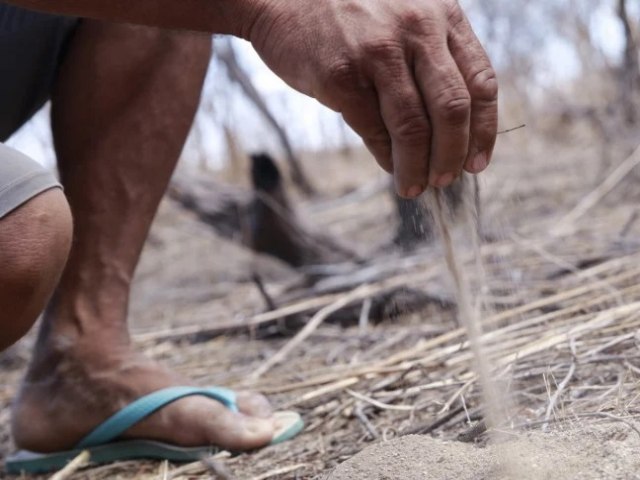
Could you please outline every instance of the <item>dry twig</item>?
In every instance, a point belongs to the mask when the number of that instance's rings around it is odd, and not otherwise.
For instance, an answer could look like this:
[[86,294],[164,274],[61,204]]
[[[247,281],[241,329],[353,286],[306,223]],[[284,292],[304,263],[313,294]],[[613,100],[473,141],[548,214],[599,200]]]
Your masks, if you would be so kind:
[[276,365],[280,363],[294,350],[310,336],[328,316],[345,307],[355,300],[362,298],[364,293],[365,294],[373,289],[368,285],[364,285],[349,293],[341,297],[333,303],[327,306],[322,309],[312,317],[302,330],[274,355],[270,358],[253,373],[250,378],[255,381]]
[[53,475],[49,480],[65,480],[68,478],[81,468],[85,466],[89,463],[90,459],[90,453],[86,450],[84,450],[79,454],[72,460],[62,469]]

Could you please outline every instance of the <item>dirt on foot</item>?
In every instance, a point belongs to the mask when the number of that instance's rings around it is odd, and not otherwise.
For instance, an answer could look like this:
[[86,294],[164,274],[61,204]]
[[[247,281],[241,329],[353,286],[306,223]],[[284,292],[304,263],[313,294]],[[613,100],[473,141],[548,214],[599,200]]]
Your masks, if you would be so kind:
[[487,480],[515,480],[640,479],[640,435],[628,426],[622,424],[606,427],[592,427],[585,431],[581,429],[563,432],[522,434],[510,441],[484,447],[479,447],[468,443],[442,441],[428,436],[406,436],[391,441],[374,444],[339,466],[328,476],[327,480]]

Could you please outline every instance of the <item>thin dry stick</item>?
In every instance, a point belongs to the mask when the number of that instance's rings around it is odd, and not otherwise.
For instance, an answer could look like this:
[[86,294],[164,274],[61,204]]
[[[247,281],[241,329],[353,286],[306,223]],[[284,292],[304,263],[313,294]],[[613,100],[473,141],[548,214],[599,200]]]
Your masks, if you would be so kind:
[[68,478],[78,470],[84,466],[87,465],[90,459],[90,455],[87,450],[83,450],[83,451],[67,464],[66,466],[51,477],[50,480],[64,480]]
[[551,397],[546,411],[545,418],[546,423],[542,424],[542,430],[545,431],[548,429],[549,421],[554,410],[557,402],[563,392],[571,380],[575,372],[576,366],[575,362],[572,362],[566,376],[561,382],[554,393]]
[[[191,476],[196,475],[206,470],[207,468],[200,459],[199,461],[189,463],[176,468],[169,472],[168,476],[169,480],[179,478],[183,476]],[[232,455],[227,451],[222,451],[210,457],[217,461],[229,458]],[[95,469],[91,471],[95,472]]]
[[165,460],[161,462],[159,474],[158,476],[159,480],[169,480],[169,465],[167,460]]
[[[182,338],[186,336],[198,334],[211,335],[219,335],[233,331],[250,329],[257,326],[280,319],[287,316],[301,313],[329,306],[334,302],[338,301],[346,294],[340,293],[306,298],[300,301],[273,311],[263,313],[238,321],[227,323],[218,322],[214,325],[207,327],[197,325],[179,328],[173,328],[158,332],[151,332],[134,335],[136,342],[142,343],[163,341]],[[362,300],[399,287],[405,286],[414,282],[423,282],[435,278],[440,272],[439,267],[435,265],[426,271],[422,270],[418,273],[408,273],[404,271],[394,276],[370,284],[370,290],[365,290],[352,301]],[[365,281],[357,283],[361,286]]]
[[[436,365],[460,349],[459,343],[447,346],[443,345],[452,342],[459,342],[464,334],[464,328],[445,333],[432,339],[420,341],[416,346],[378,361],[356,366],[341,366],[330,373],[321,374],[301,382],[281,384],[274,386],[261,385],[260,389],[268,393],[279,393],[326,384],[336,385],[330,382],[342,383],[345,376],[351,376],[350,383],[358,383],[358,377],[370,374],[380,374],[406,369],[419,364],[424,366],[432,364]],[[606,294],[583,303],[579,303],[563,309],[526,319],[498,330],[485,334],[485,338],[496,338],[506,332],[520,329],[521,325],[533,326],[537,324],[544,325],[551,323],[558,325],[561,317],[566,316],[571,325],[579,325],[579,331],[586,328],[589,332],[593,330],[592,324],[584,325],[596,314],[576,315],[580,310],[591,308],[607,300],[611,294]],[[566,341],[568,326],[563,330],[555,329],[555,333],[547,331],[545,326],[546,337],[540,342],[540,331],[535,331],[535,347],[517,351],[499,363],[507,365],[528,355],[534,354]],[[468,353],[462,352],[459,356],[451,358],[445,362],[449,366],[468,360]],[[638,285],[621,290],[631,296],[640,293]],[[616,314],[629,314],[629,306],[624,306]],[[602,318],[597,318],[596,323],[601,327]],[[486,324],[494,324],[491,318]],[[425,351],[430,353],[425,356]],[[462,345],[466,349],[466,343]]]
[[[305,299],[270,312],[263,313],[237,321],[227,323],[219,322],[209,327],[198,325],[137,334],[133,337],[139,343],[156,342],[183,338],[190,335],[201,334],[216,335],[253,327],[291,315],[324,307],[341,298],[341,294],[329,294]],[[534,310],[559,301],[568,299],[566,294],[578,295],[593,288],[591,286],[582,286],[576,289],[529,303],[518,308],[505,311],[491,317],[487,320],[487,324],[497,323],[510,317],[515,317],[530,310]],[[423,282],[436,277],[440,272],[440,268],[434,264],[425,275],[424,270],[416,274],[403,272],[375,284],[376,289],[364,297],[371,296],[396,287],[419,282]],[[640,259],[640,255],[634,254],[615,258],[591,268],[583,270],[579,275],[588,275],[593,276],[603,274],[609,270],[623,266],[637,264]],[[503,256],[513,252],[514,248],[513,244],[500,243],[482,246],[482,258],[494,255]],[[608,278],[608,282],[618,281],[622,278]],[[455,331],[455,335],[460,335],[463,330]],[[416,261],[411,267],[417,266],[421,263]],[[626,272],[627,276],[634,273]]]
[[567,337],[578,337],[586,333],[599,329],[612,323],[627,315],[640,311],[640,302],[635,302],[628,305],[623,306],[604,311],[595,316],[592,320],[586,323],[576,326],[568,332],[562,332],[553,334],[547,337],[543,337],[540,341],[533,342],[522,349],[516,352],[509,354],[494,363],[498,366],[505,366],[517,360],[548,349],[566,341]]
[[341,380],[305,394],[284,405],[283,408],[289,408],[319,397],[342,390],[359,382],[361,380],[357,377],[347,378],[348,379]]
[[640,145],[635,151],[612,172],[601,184],[581,201],[575,208],[559,221],[557,229],[554,229],[553,233],[563,232],[596,205],[609,193],[635,168],[640,164]]
[[384,403],[376,400],[354,391],[349,389],[344,390],[350,395],[357,399],[370,404],[382,410],[405,411],[411,411],[415,410],[415,406],[399,405],[393,405]]
[[401,436],[419,434],[427,434],[444,425],[456,417],[461,413],[465,411],[465,406],[460,406],[446,413],[443,415],[439,416],[434,420],[427,422],[420,423],[405,430],[400,433]]
[[634,331],[629,333],[620,335],[605,343],[601,344],[584,353],[579,358],[584,359],[594,356],[603,351],[622,342],[632,339],[636,336],[636,332]]
[[[587,412],[585,413],[578,413],[567,416],[554,418],[549,420],[550,422],[555,424],[575,421],[576,419],[587,418],[605,418],[624,423],[628,425],[632,425],[627,420],[639,419],[639,415],[616,416],[606,412]],[[541,425],[545,423],[545,420],[537,420],[533,421],[525,422],[513,425],[511,429],[515,431],[523,429],[530,429]],[[635,427],[633,427],[639,435],[640,437],[640,431]]]
[[290,466],[283,467],[267,472],[258,476],[252,477],[251,480],[265,480],[274,477],[282,475],[289,474],[297,470],[303,469],[308,467],[308,464],[298,464]]
[[597,412],[592,415],[606,418],[626,424],[628,426],[635,431],[638,435],[640,438],[640,431],[634,424],[627,420],[623,418],[619,417],[607,412]]
[[624,238],[628,235],[635,223],[638,219],[640,216],[640,210],[635,210],[619,234],[620,238]]
[[369,321],[370,313],[372,305],[372,301],[370,296],[363,301],[362,307],[359,318],[359,329],[361,333],[365,333],[367,329]]
[[[511,237],[516,243],[537,253],[546,260],[568,270],[575,275],[585,272],[571,263],[563,260],[547,251],[544,247],[536,245],[532,242],[525,239],[516,234],[512,234]],[[606,279],[600,279],[594,274],[592,274],[594,288],[597,285],[601,285],[605,288],[610,290],[616,297],[617,304],[623,304],[624,301],[618,289],[614,286]]]
[[250,379],[255,381],[276,365],[282,362],[287,356],[310,336],[324,321],[327,317],[346,306],[353,301],[362,297],[362,295],[373,288],[368,285],[364,285],[343,296],[333,303],[323,308],[314,315],[304,328],[250,376]]
[[[592,286],[580,286],[542,299],[532,301],[525,305],[501,312],[485,320],[484,324],[490,326],[509,319],[518,318],[525,313],[568,300],[592,292]],[[458,328],[434,338],[422,341],[410,349],[399,352],[369,367],[360,369],[366,372],[384,366],[396,364],[402,361],[421,355],[426,351],[433,351],[447,343],[462,338],[465,333],[465,328]],[[574,305],[564,310],[560,310],[540,315],[518,323],[523,324],[530,324],[536,322],[547,322],[556,318],[565,311],[580,311],[580,305]],[[637,276],[640,272],[631,271],[619,274],[609,279],[609,282],[627,280]],[[503,330],[510,330],[517,328],[518,324],[513,324]],[[627,263],[632,264],[632,258],[627,258]],[[603,295],[601,301],[611,295]],[[495,330],[487,336],[495,335]]]
[[522,125],[504,130],[500,131],[497,133],[498,135],[505,134],[521,129],[522,129],[526,127],[526,124],[522,124]]
[[202,465],[211,473],[221,480],[237,480],[235,476],[231,473],[223,463],[219,461],[212,457],[203,457],[201,460]]
[[450,410],[450,409],[453,404],[457,399],[459,397],[463,396],[466,392],[473,384],[477,380],[474,374],[472,379],[468,381],[453,394],[445,403],[439,412],[439,414],[442,414]]
[[158,479],[161,480],[169,480],[169,460],[163,460],[161,464],[160,465],[160,471],[158,474]]
[[276,310],[277,306],[271,295],[270,295],[265,286],[261,276],[256,270],[252,274],[252,280],[255,284],[260,294],[265,302],[267,309],[270,311]]
[[370,421],[362,409],[362,405],[359,401],[355,406],[353,413],[356,417],[361,423],[374,440],[377,440],[380,436],[375,427]]

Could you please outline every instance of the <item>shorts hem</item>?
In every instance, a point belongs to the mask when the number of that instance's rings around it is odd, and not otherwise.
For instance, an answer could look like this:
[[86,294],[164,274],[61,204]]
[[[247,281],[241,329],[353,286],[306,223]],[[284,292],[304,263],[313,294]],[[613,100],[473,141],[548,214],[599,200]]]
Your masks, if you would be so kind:
[[21,206],[25,203],[41,193],[54,188],[62,188],[51,172],[44,170],[41,171],[31,172],[18,178],[0,189],[0,219],[7,215]]

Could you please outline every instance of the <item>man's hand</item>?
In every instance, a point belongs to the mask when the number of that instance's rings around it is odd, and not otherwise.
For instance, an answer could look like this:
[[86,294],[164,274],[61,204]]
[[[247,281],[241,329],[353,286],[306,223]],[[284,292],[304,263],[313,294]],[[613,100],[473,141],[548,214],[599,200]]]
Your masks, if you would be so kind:
[[398,193],[405,197],[416,197],[429,185],[440,187],[450,184],[464,169],[476,174],[487,167],[494,147],[497,131],[497,81],[489,60],[456,0],[262,0],[249,30],[244,33],[271,69],[297,90],[314,97],[327,106],[343,115],[346,121],[363,139],[368,148],[383,168],[394,175]]

